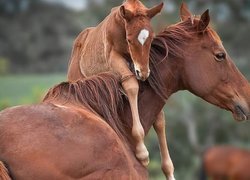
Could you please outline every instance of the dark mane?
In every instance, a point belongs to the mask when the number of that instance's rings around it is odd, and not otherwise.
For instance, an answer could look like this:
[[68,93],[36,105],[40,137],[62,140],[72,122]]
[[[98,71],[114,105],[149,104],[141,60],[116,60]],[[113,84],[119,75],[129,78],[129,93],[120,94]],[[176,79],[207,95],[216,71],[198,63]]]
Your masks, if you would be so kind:
[[84,107],[88,109],[94,113],[99,116],[111,126],[119,136],[123,138],[126,136],[125,134],[123,125],[119,119],[118,111],[122,106],[122,95],[120,91],[121,87],[118,76],[110,73],[103,73],[98,75],[97,75],[84,79],[79,80],[75,82],[63,82],[50,89],[44,98],[43,102],[57,103],[60,102],[60,104],[65,105],[68,103],[79,106]]
[[[164,84],[160,77],[161,77],[158,71],[158,66],[162,61],[166,60],[170,57],[175,59],[179,58],[183,58],[184,56],[185,49],[182,49],[183,45],[187,45],[194,36],[195,34],[199,33],[197,30],[197,25],[199,21],[198,19],[194,19],[193,24],[190,18],[187,20],[167,27],[154,38],[151,45],[150,56],[150,64],[151,74],[148,79],[149,84],[154,90],[162,99],[162,100],[166,101],[168,97],[164,95],[166,91]],[[203,33],[203,34],[207,33],[210,37],[216,39],[214,40],[220,41],[220,39],[216,32],[209,27]]]

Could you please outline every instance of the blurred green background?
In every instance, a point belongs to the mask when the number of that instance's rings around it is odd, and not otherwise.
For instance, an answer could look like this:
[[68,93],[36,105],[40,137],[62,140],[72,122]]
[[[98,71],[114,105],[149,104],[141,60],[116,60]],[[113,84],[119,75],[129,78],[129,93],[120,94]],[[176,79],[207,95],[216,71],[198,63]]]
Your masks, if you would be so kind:
[[[10,106],[35,103],[40,101],[46,91],[55,84],[65,80],[68,62],[70,55],[73,41],[80,32],[87,27],[96,25],[109,13],[111,8],[122,3],[122,0],[116,1],[110,0],[0,0],[0,110]],[[202,153],[207,147],[219,144],[229,144],[240,147],[250,149],[250,122],[244,122],[238,123],[234,121],[230,113],[213,106],[187,92],[178,92],[169,99],[165,107],[166,116],[167,120],[166,125],[168,141],[171,156],[175,166],[175,175],[177,180],[193,180],[198,179],[200,164],[201,164],[200,157]],[[194,14],[200,14],[209,8],[212,21],[211,24],[216,30],[223,41],[225,47],[240,70],[245,75],[247,79],[250,79],[250,38],[249,34],[250,30],[250,0],[186,0],[187,4]],[[172,0],[164,0],[165,4],[162,14],[153,20],[153,24],[156,32],[160,31],[162,27],[175,23],[179,21],[179,6],[182,1]],[[150,178],[154,180],[160,179],[164,179],[160,166],[160,157],[157,139],[154,131],[151,131],[146,140],[150,153],[151,162],[149,166]],[[160,0],[144,0],[143,3],[150,7],[160,2]]]

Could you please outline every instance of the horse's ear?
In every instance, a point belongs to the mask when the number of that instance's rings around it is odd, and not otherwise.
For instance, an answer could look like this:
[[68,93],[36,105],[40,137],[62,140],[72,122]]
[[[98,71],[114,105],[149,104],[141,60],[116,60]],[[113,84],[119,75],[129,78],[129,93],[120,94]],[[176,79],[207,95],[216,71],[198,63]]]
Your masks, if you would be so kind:
[[182,21],[184,21],[193,16],[192,15],[192,14],[189,10],[186,4],[187,3],[182,2],[180,9],[180,17]]
[[198,27],[198,31],[202,32],[206,29],[209,24],[210,20],[209,10],[207,9],[201,16],[200,20],[199,21]]
[[164,3],[163,2],[161,3],[160,4],[153,7],[147,10],[147,15],[149,18],[153,18],[156,14],[160,13],[163,7]]
[[130,21],[133,17],[133,13],[124,7],[124,5],[120,6],[120,10],[119,8],[121,16],[128,21]]

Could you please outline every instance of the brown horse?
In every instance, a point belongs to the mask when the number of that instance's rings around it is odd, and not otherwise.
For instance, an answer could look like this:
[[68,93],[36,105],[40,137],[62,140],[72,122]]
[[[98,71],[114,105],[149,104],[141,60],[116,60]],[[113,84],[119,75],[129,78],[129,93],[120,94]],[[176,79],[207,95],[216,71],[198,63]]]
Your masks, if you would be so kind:
[[206,175],[214,180],[249,180],[250,178],[250,173],[249,169],[250,165],[250,152],[249,150],[241,149],[236,147],[228,146],[217,146],[207,149],[203,156],[203,173],[204,173],[201,179],[206,179]]
[[[50,90],[44,99],[43,103],[37,105],[16,107],[4,110],[0,114],[1,145],[0,152],[0,159],[8,165],[11,176],[14,179],[32,180],[65,179],[147,179],[147,174],[146,170],[134,156],[134,152],[130,151],[124,134],[122,128],[122,123],[118,119],[118,109],[122,104],[117,76],[109,74],[101,74],[100,76],[96,76],[73,83],[61,83]],[[0,179],[8,180],[1,174]],[[5,176],[7,172],[1,169],[0,172],[5,172]],[[102,120],[107,120],[107,124]]]
[[[148,178],[147,171],[134,156],[135,148],[135,143],[131,133],[132,126],[130,106],[126,98],[120,98],[118,79],[113,75],[104,74],[72,83],[63,83],[50,90],[42,104],[16,107],[4,110],[0,114],[0,160],[6,164],[13,179],[97,179],[144,179]],[[146,135],[153,125],[161,131],[164,127],[163,118],[157,118],[162,121],[157,122],[156,117],[161,112],[166,100],[172,94],[180,90],[187,90],[209,102],[232,112],[236,120],[243,120],[249,118],[250,100],[250,87],[248,82],[235,66],[223,47],[219,37],[213,29],[209,27],[209,15],[207,10],[200,18],[191,18],[187,11],[182,11],[181,15],[183,21],[167,28],[158,35],[153,41],[150,54],[151,64],[151,75],[145,83],[140,82],[139,103],[139,112]],[[162,167],[166,175],[174,172],[169,171],[169,158],[162,158]],[[0,166],[0,178],[7,174],[4,166]],[[167,56],[165,60],[161,59]]]
[[127,0],[120,6],[112,9],[111,13],[96,27],[89,28],[80,33],[76,40],[74,45],[71,59],[69,64],[68,77],[68,81],[73,81],[96,74],[103,72],[112,71],[121,75],[122,85],[124,90],[128,97],[131,107],[133,123],[132,134],[136,142],[136,156],[145,166],[149,163],[148,152],[144,144],[144,132],[139,118],[137,101],[139,85],[132,72],[130,71],[125,59],[126,56],[130,56],[135,68],[136,77],[140,80],[146,80],[148,77],[150,72],[149,67],[149,56],[150,48],[153,37],[153,31],[150,22],[151,18],[161,11],[163,3],[148,10],[139,0]]

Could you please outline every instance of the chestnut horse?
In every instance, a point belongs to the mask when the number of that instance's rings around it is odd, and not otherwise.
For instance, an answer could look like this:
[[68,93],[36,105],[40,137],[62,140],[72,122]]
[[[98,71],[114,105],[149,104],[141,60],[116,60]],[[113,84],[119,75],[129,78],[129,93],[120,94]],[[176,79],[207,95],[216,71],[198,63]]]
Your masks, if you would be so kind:
[[203,176],[201,176],[201,179],[204,180],[208,177],[213,178],[210,180],[249,180],[250,178],[250,173],[249,169],[250,165],[250,152],[249,150],[241,149],[236,147],[228,146],[217,146],[207,149],[203,156]]
[[[126,98],[121,98],[121,94],[118,90],[119,80],[115,75],[103,74],[75,82],[63,83],[50,90],[43,102],[37,105],[22,106],[6,109],[0,113],[0,160],[5,163],[13,179],[97,179],[148,179],[147,169],[134,157],[135,143],[131,133],[132,125],[130,105]],[[213,29],[208,26],[210,17],[207,10],[200,19],[191,17],[186,8],[181,13],[182,21],[165,29],[153,40],[150,53],[151,69],[151,74],[147,81],[140,83],[139,102],[139,112],[146,135],[152,126],[164,133],[164,118],[155,118],[161,112],[166,100],[170,95],[180,90],[186,90],[219,107],[232,112],[235,119],[242,120],[249,118],[250,100],[250,87],[248,82],[238,70],[223,47],[219,37]],[[167,177],[173,173],[173,166],[166,154],[162,153],[162,168]],[[7,174],[6,168],[0,163],[0,177],[4,178]]]
[[148,152],[144,144],[144,132],[139,118],[138,109],[138,91],[139,87],[138,82],[126,63],[125,56],[130,56],[135,68],[136,77],[140,80],[146,80],[148,77],[150,72],[149,67],[149,56],[150,48],[153,37],[153,31],[150,22],[151,18],[161,11],[163,3],[148,10],[139,0],[127,0],[120,6],[112,9],[111,13],[96,27],[89,28],[81,32],[77,38],[74,45],[72,55],[69,63],[68,78],[69,81],[73,81],[96,74],[103,72],[112,71],[121,75],[122,85],[130,103],[133,122],[132,134],[135,140],[136,152],[135,151],[136,156],[145,166],[149,163]]

